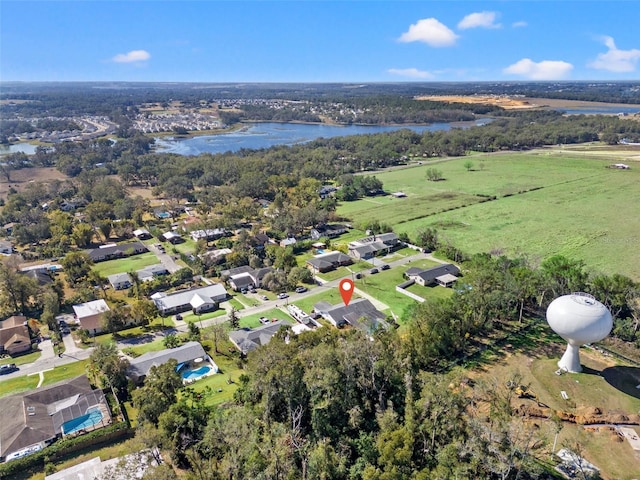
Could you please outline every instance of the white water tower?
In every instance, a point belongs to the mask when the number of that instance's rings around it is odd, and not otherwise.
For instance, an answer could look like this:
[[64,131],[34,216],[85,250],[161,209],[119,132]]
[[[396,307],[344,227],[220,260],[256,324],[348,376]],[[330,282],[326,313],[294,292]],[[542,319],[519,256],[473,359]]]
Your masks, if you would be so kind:
[[547,310],[547,321],[551,328],[568,343],[567,349],[558,363],[560,369],[575,373],[581,372],[582,368],[580,364],[579,349],[581,345],[599,341],[605,338],[611,331],[613,324],[612,316],[609,310],[592,296],[585,293],[573,293],[559,297],[552,301]]

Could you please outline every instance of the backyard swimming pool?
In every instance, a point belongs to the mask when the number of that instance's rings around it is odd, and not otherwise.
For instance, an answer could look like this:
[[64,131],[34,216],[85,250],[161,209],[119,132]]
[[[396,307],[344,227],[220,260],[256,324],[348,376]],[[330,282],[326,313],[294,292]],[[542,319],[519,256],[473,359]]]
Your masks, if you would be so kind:
[[103,417],[99,407],[93,407],[88,409],[86,414],[68,421],[62,424],[62,433],[66,435],[74,433],[80,430],[91,428],[100,422]]
[[207,374],[211,371],[211,366],[203,366],[196,369],[189,370],[185,370],[181,375],[184,380],[196,380],[203,376]]

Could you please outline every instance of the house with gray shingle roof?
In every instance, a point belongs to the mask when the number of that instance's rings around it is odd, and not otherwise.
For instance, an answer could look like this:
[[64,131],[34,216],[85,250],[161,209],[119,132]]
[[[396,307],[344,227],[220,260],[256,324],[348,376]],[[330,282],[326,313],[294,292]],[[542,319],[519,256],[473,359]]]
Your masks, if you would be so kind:
[[337,327],[343,327],[348,324],[365,332],[370,333],[379,328],[388,328],[386,321],[386,315],[375,308],[375,306],[367,299],[362,298],[351,301],[348,306],[343,304],[332,305],[327,302],[319,302],[314,305],[314,311],[319,314],[333,325]]
[[246,354],[250,351],[254,350],[263,345],[266,345],[277,332],[284,326],[290,326],[290,324],[282,319],[278,321],[269,323],[265,325],[252,329],[247,328],[230,332],[229,337],[230,341],[244,354]]
[[175,359],[179,366],[200,358],[209,362],[217,373],[218,368],[199,342],[192,341],[184,344],[178,347],[164,350],[146,353],[129,361],[130,365],[127,371],[127,376],[137,383],[141,383],[148,374],[152,366],[159,366],[165,363],[171,359]]
[[151,296],[151,298],[162,316],[183,312],[188,310],[192,310],[197,314],[207,312],[217,309],[219,302],[226,300],[228,294],[223,285],[219,284],[208,285],[208,286],[179,291],[168,294],[164,292],[159,292]]
[[405,272],[405,276],[410,279],[423,286],[428,286],[437,284],[446,287],[453,285],[460,275],[460,269],[456,266],[452,264],[445,264],[427,269],[422,269],[414,267],[410,268]]
[[43,387],[34,389],[2,398],[2,408],[0,414],[0,459],[10,460],[34,453],[50,444],[68,432],[65,428],[71,420],[82,417],[90,409],[99,409],[102,419],[92,427],[87,427],[83,430],[100,428],[111,423],[111,414],[102,390],[93,390],[86,376],[80,376]]

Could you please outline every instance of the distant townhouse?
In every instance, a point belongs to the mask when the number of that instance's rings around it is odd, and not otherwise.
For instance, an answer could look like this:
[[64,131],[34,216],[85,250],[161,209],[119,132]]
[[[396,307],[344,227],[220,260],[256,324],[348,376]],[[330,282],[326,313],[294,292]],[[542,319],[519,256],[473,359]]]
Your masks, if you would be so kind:
[[120,244],[111,244],[100,246],[100,247],[87,252],[89,256],[94,262],[98,262],[127,257],[140,254],[148,251],[147,247],[139,241]]
[[284,239],[279,242],[280,247],[284,248],[295,245],[297,243],[297,239],[293,237],[288,237]]
[[7,241],[0,241],[0,254],[3,255],[7,256],[12,254],[13,252],[13,247],[11,242]]
[[369,259],[376,256],[388,254],[393,250],[401,245],[399,238],[395,233],[392,232],[386,233],[369,236],[349,243],[349,254],[355,258],[363,260]]
[[233,252],[228,248],[223,248],[221,249],[216,249],[205,252],[199,255],[200,258],[207,261],[211,264],[219,264],[226,260],[226,256]]
[[208,286],[179,291],[168,294],[164,292],[159,292],[151,296],[151,298],[162,316],[172,315],[190,310],[197,314],[212,311],[218,308],[219,302],[226,300],[228,295],[226,290],[223,285],[219,284],[208,285]]

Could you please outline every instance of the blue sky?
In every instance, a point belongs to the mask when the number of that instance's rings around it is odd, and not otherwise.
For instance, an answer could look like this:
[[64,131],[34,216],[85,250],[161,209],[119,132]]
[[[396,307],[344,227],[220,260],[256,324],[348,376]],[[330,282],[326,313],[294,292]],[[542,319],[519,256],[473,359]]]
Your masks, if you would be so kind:
[[631,80],[640,79],[640,1],[402,1],[301,1],[131,1],[22,1],[0,0],[0,81],[111,81],[240,82],[342,82],[542,80]]

